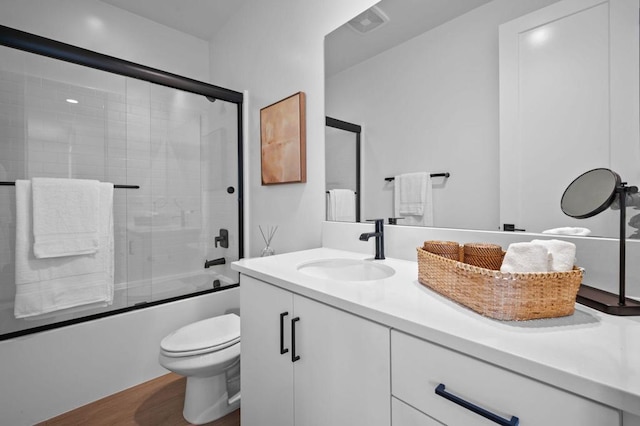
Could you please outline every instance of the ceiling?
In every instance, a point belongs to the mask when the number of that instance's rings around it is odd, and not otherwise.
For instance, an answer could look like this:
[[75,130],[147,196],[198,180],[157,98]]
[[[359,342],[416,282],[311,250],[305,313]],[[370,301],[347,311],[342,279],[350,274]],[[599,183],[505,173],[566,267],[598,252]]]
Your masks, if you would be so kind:
[[225,24],[229,17],[242,9],[247,0],[100,0],[106,3],[164,25],[207,41],[211,40],[219,28]]
[[[376,5],[390,18],[387,23],[374,30],[363,35],[358,33],[344,25],[327,36],[325,46],[325,71],[328,76],[348,68],[442,24],[492,0],[383,0]],[[100,0],[106,3],[169,27],[208,41],[214,38],[217,31],[233,15],[239,12],[249,0]]]
[[344,25],[328,35],[325,40],[325,75],[333,75],[423,33],[455,18],[467,12],[491,1],[492,0],[382,0],[376,6],[387,15],[389,19],[387,23],[365,34],[361,34]]

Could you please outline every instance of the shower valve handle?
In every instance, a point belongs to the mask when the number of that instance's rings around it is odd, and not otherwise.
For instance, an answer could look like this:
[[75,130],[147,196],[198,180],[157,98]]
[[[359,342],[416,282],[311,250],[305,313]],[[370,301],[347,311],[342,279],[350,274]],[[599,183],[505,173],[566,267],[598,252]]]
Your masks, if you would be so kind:
[[220,243],[220,246],[224,248],[228,248],[229,246],[229,234],[227,229],[220,229],[219,234],[219,235],[214,238],[215,247],[217,248],[218,247],[218,243]]

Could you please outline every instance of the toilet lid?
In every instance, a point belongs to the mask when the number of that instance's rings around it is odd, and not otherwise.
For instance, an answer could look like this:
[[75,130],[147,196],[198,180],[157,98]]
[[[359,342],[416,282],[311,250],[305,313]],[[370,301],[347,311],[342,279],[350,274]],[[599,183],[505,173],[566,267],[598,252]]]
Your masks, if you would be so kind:
[[235,314],[227,314],[196,322],[183,327],[166,336],[160,343],[161,349],[166,352],[182,353],[187,352],[191,353],[195,351],[201,352],[206,349],[211,350],[220,349],[240,341],[240,318]]

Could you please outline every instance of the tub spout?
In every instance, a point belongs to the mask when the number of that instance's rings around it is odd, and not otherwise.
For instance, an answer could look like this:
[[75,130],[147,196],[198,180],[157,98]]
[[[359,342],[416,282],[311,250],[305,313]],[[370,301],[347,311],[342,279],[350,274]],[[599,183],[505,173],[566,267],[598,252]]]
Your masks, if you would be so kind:
[[220,258],[211,260],[205,260],[204,268],[208,268],[212,266],[218,265],[222,265],[226,263],[225,258],[224,257]]

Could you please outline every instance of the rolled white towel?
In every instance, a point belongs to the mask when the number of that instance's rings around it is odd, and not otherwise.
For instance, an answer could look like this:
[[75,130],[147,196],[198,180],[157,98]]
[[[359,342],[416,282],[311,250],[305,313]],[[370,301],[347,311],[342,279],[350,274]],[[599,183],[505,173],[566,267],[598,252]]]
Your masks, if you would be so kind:
[[560,272],[564,272],[571,271],[575,263],[576,249],[575,244],[561,240],[554,239],[550,240],[532,240],[532,243],[539,244],[547,248],[549,252],[549,271]]
[[504,273],[544,272],[548,272],[549,268],[549,251],[545,246],[530,242],[510,243],[505,256],[500,271]]
[[587,236],[591,234],[591,230],[587,228],[579,227],[561,227],[559,228],[555,228],[542,231],[543,234],[572,235],[579,236]]

